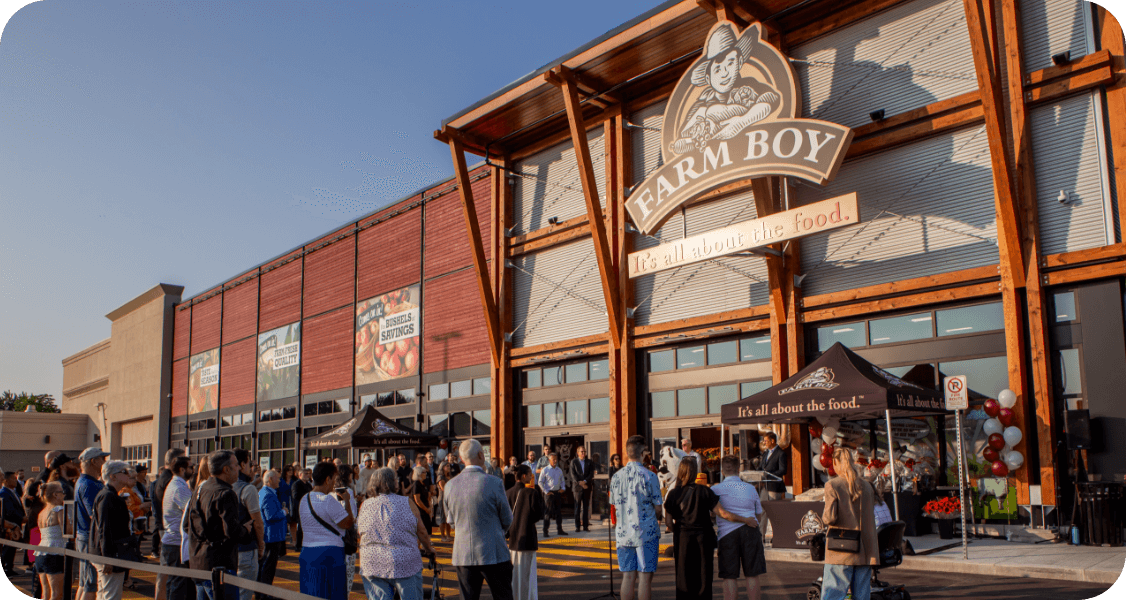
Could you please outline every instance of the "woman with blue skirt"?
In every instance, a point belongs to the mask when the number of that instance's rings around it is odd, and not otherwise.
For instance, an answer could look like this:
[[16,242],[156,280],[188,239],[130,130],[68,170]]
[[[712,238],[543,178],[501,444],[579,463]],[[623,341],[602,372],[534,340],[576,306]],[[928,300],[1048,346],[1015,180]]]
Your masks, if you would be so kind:
[[353,525],[354,519],[349,500],[350,493],[347,489],[338,491],[345,498],[343,503],[329,494],[334,490],[337,471],[336,466],[328,461],[316,465],[313,471],[313,490],[304,496],[298,505],[300,524],[303,534],[303,541],[299,560],[301,593],[329,600],[347,600],[352,582],[347,581],[343,537],[345,531]]

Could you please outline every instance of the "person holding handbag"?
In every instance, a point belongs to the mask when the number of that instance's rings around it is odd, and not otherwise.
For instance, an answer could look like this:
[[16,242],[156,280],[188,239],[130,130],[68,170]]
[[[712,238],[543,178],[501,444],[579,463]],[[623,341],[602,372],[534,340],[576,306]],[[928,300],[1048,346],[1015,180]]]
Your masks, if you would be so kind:
[[824,510],[822,518],[827,528],[825,562],[821,600],[844,600],[850,588],[855,600],[870,598],[872,565],[878,565],[878,544],[874,514],[875,492],[871,485],[856,473],[852,451],[846,448],[838,448],[833,451],[833,468],[837,475],[826,483],[824,490]]
[[506,495],[513,512],[513,519],[508,531],[508,546],[511,553],[513,567],[512,580],[513,596],[515,600],[536,600],[538,596],[538,589],[536,565],[536,555],[538,548],[537,525],[544,518],[545,510],[542,490],[533,484],[534,475],[531,468],[524,463],[513,467],[516,484],[507,490]]
[[347,600],[351,586],[346,580],[344,541],[345,531],[353,525],[355,519],[352,512],[349,492],[345,488],[338,492],[343,502],[332,496],[336,481],[337,468],[332,462],[322,462],[315,466],[312,473],[313,489],[305,495],[298,506],[300,526],[303,533],[302,549],[299,557],[300,593],[330,600]]

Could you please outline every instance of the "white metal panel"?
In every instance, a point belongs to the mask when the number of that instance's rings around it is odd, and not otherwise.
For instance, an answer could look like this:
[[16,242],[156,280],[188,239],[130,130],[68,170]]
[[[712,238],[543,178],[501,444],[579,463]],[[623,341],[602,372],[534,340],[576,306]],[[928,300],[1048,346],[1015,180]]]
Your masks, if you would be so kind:
[[[1107,209],[1110,204],[1109,190],[1104,186],[1104,169],[1106,162],[1101,151],[1095,105],[1098,98],[1093,92],[1067,98],[1056,103],[1035,107],[1030,112],[1032,148],[1040,226],[1042,254],[1053,254],[1108,245],[1108,223],[1113,223]],[[1061,192],[1070,204],[1060,203]]]
[[660,130],[663,123],[663,117],[667,102],[661,101],[631,114],[628,122],[637,127],[631,129],[630,136],[632,159],[632,178],[634,183],[642,181],[651,172],[663,164],[660,148],[661,135]]
[[791,57],[802,95],[802,115],[855,127],[867,123],[871,112],[882,109],[889,116],[978,89],[962,0],[912,0],[791,49]]
[[[764,259],[758,256],[727,256],[634,278],[637,308],[634,317],[636,325],[645,325],[739,309],[764,304],[768,295],[767,272]],[[635,234],[634,245],[638,250],[681,239],[685,235],[693,236],[757,217],[752,193],[746,192],[708,203],[689,207],[682,212],[675,213],[652,237]]]
[[1019,7],[1021,15],[1023,65],[1026,73],[1053,66],[1051,56],[1069,50],[1073,59],[1093,52],[1091,34],[1090,3],[1084,0],[1020,0]]
[[856,191],[862,223],[802,239],[803,294],[808,295],[822,294],[998,263],[996,221],[989,149],[984,124],[901,146],[845,163],[834,181],[824,187],[805,184],[798,186],[792,206],[798,206]]
[[[556,217],[561,221],[586,214],[586,207],[574,149],[568,140],[516,163],[513,169],[517,172],[514,190],[514,234],[522,234],[546,227],[548,218]],[[605,208],[605,147],[602,127],[597,127],[588,132],[588,141],[593,169],[601,205]]]
[[515,347],[530,346],[608,332],[608,318],[592,239],[588,237],[568,244],[513,258],[513,320],[514,326],[513,343]]

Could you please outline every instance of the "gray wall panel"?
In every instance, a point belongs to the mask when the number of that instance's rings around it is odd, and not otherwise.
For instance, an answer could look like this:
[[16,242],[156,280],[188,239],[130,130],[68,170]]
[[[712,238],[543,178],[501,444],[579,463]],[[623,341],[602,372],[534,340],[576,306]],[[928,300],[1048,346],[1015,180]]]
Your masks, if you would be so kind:
[[1090,3],[1084,0],[1020,0],[1019,4],[1022,26],[1022,61],[1026,73],[1053,66],[1051,56],[1070,49],[1072,58],[1078,58],[1092,52],[1090,33]]
[[[516,163],[513,169],[524,176],[517,176],[514,188],[514,233],[518,235],[546,227],[548,218],[553,217],[565,220],[586,214],[586,206],[572,143],[568,140]],[[591,160],[601,205],[605,208],[605,149],[602,126],[588,131],[588,138]]]
[[605,311],[605,301],[592,240],[587,238],[512,259],[514,346],[521,347],[553,342],[600,333],[608,332],[608,318]]

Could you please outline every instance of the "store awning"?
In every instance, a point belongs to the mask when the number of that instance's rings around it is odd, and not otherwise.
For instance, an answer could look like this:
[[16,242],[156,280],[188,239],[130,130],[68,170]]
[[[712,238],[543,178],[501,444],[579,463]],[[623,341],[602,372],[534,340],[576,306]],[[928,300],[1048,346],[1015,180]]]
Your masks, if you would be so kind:
[[883,419],[889,410],[892,416],[915,416],[925,413],[946,413],[943,395],[939,391],[920,386],[895,376],[869,362],[838,342],[801,371],[781,383],[756,394],[722,407],[720,420],[727,425],[745,424],[805,422],[820,417],[848,420]]
[[355,448],[360,449],[383,448],[430,448],[439,446],[440,438],[437,436],[407,428],[386,417],[369,404],[347,422],[329,431],[303,441],[303,446],[310,450],[326,449],[330,450]]

